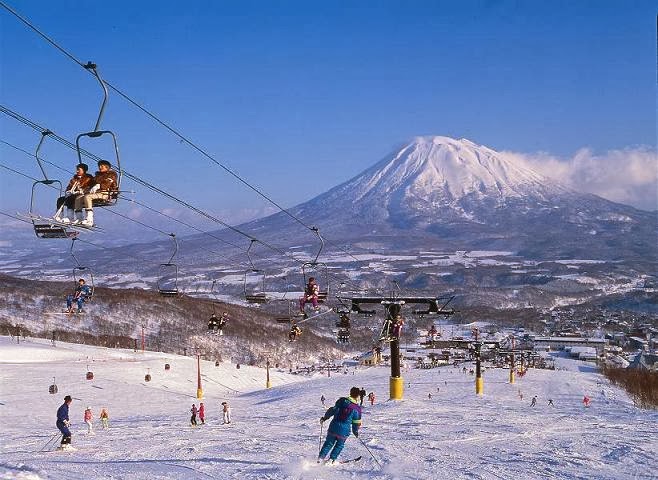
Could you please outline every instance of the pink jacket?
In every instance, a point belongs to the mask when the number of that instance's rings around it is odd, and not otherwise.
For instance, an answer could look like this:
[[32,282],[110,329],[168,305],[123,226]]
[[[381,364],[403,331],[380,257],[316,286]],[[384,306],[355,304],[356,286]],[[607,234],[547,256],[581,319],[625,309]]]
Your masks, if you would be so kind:
[[205,405],[200,405],[200,406],[198,410],[199,416],[202,420],[205,416]]
[[92,419],[93,417],[91,410],[87,409],[84,413],[84,421],[87,421]]

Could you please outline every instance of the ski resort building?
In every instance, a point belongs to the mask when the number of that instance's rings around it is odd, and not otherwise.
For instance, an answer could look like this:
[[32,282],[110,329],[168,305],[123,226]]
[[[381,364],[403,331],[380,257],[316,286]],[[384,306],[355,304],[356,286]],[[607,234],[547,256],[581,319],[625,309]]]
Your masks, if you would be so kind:
[[603,353],[606,342],[604,338],[565,337],[564,337],[533,337],[534,350],[563,350],[567,347],[592,347],[596,349],[597,356]]

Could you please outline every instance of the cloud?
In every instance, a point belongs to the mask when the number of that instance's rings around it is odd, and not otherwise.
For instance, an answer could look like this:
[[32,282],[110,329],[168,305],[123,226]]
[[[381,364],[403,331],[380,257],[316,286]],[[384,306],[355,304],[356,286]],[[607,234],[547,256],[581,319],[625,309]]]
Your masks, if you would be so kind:
[[633,206],[640,209],[652,211],[658,209],[658,154],[653,148],[642,146],[609,151],[603,154],[596,154],[589,148],[581,148],[570,158],[564,159],[542,152],[531,154],[512,152],[501,152],[514,160],[523,163],[533,170],[578,191],[595,194],[612,201]]

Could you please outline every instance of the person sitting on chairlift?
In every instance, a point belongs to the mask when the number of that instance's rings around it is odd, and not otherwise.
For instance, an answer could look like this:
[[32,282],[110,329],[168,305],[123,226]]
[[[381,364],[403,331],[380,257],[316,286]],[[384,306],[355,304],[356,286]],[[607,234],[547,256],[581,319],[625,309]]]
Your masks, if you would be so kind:
[[304,295],[299,300],[300,311],[303,315],[305,312],[305,304],[311,301],[315,311],[319,311],[318,301],[319,295],[319,286],[317,285],[314,277],[310,277],[304,291]]
[[[87,173],[88,169],[88,164],[81,163],[76,166],[76,172],[69,182],[65,192],[65,195],[57,199],[57,209],[53,219],[62,223],[72,223],[74,220],[74,208],[76,199],[81,196],[88,193],[94,182],[94,177]],[[64,207],[66,207],[66,216],[62,216]]]
[[111,163],[105,160],[98,161],[98,170],[94,177],[94,184],[91,188],[88,194],[76,198],[75,203],[75,211],[76,219],[74,223],[78,223],[83,226],[92,227],[94,224],[93,201],[98,200],[102,202],[109,202],[113,201],[118,193],[117,173],[111,169]]
[[300,336],[302,332],[299,326],[295,323],[293,323],[290,330],[289,335],[289,341],[295,341],[297,336]]
[[229,319],[229,315],[227,311],[223,312],[221,317],[218,321],[218,326],[219,334],[223,336],[223,329],[226,325]]
[[78,284],[73,294],[70,294],[66,296],[67,312],[65,312],[70,314],[73,313],[73,302],[75,301],[77,304],[77,313],[82,313],[82,308],[84,303],[87,299],[91,297],[92,292],[90,286],[86,285],[85,280],[81,278],[78,280]]

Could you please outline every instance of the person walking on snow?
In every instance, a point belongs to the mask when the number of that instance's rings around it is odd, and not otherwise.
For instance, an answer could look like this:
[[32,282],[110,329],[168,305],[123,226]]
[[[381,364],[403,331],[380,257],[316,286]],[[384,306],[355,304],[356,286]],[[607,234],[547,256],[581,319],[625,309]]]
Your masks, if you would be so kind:
[[87,406],[86,410],[84,412],[84,416],[83,418],[88,427],[88,434],[93,434],[93,426],[92,422],[93,418],[93,414],[90,406]]
[[532,398],[530,406],[533,407],[536,405],[537,400],[537,396],[536,395]]
[[321,424],[330,418],[332,418],[331,422],[328,428],[326,439],[320,450],[318,458],[318,463],[322,463],[328,454],[332,463],[336,463],[337,459],[344,447],[345,442],[351,433],[357,438],[361,422],[361,418],[362,412],[357,400],[361,390],[357,387],[351,387],[349,397],[342,397],[337,400],[334,406],[329,408],[320,420]]
[[223,422],[223,424],[230,424],[231,422],[231,410],[229,405],[228,402],[222,402]]
[[199,418],[201,422],[202,425],[205,424],[205,408],[204,403],[200,403],[199,409],[198,410]]
[[374,392],[370,392],[368,395],[368,399],[370,402],[371,406],[374,405],[375,397],[375,396]]
[[360,402],[360,406],[363,406],[363,402],[365,397],[366,397],[366,390],[363,388],[362,387],[359,391],[358,395]]
[[99,415],[100,421],[101,419],[102,428],[105,429],[109,428],[109,414],[106,408],[104,407],[103,406]]
[[193,404],[191,409],[190,410],[191,414],[191,418],[190,421],[192,426],[197,426],[196,415],[197,417],[197,408],[195,404]]
[[57,413],[57,418],[56,425],[62,434],[61,444],[59,448],[63,450],[73,448],[70,447],[71,441],[71,433],[69,429],[70,425],[69,416],[69,407],[72,402],[72,397],[68,395],[64,397],[64,403],[58,408]]

